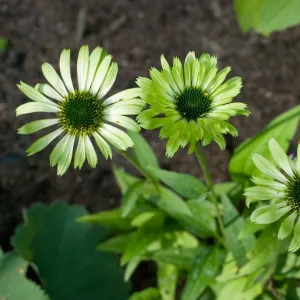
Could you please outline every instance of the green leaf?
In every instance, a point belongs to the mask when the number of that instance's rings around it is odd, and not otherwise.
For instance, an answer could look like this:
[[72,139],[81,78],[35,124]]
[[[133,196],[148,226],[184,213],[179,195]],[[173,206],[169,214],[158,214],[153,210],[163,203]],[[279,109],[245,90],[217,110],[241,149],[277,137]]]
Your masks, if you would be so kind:
[[161,296],[163,300],[171,300],[175,299],[175,295],[177,282],[178,278],[178,271],[175,265],[169,264],[159,263],[158,266],[157,277],[158,285]]
[[228,194],[234,190],[240,187],[239,186],[236,182],[225,182],[223,183],[218,183],[214,185],[214,191],[216,195],[220,197],[223,194]]
[[157,168],[151,166],[147,168],[149,169],[154,176],[161,180],[165,184],[179,194],[184,197],[189,198],[196,198],[202,195],[206,191],[206,187],[201,181],[194,177],[188,174],[182,173],[178,173]]
[[265,0],[262,9],[261,8],[260,20],[259,24],[256,26],[256,30],[261,33],[266,34],[293,26],[300,23],[300,0]]
[[284,279],[289,278],[300,279],[300,257],[297,255],[293,253],[288,253],[287,256],[285,263],[285,264],[281,270],[280,271],[279,275],[283,276]]
[[125,250],[128,244],[132,238],[133,233],[130,233],[126,234],[121,234],[111,238],[103,242],[97,246],[97,249],[101,251],[110,252],[118,254],[122,254]]
[[269,225],[263,224],[258,224],[254,223],[249,220],[247,220],[245,224],[241,230],[238,236],[238,239],[242,239],[248,236],[250,236],[257,232],[262,230],[268,226]]
[[18,300],[22,299],[39,300],[50,300],[46,294],[42,291],[40,287],[33,282],[29,280],[25,277],[27,271],[28,263],[14,252],[10,252],[5,254],[0,257],[0,299],[7,300]]
[[143,138],[143,136],[138,133],[130,131],[129,130],[128,134],[134,143],[134,147],[132,148],[135,159],[141,168],[142,167],[146,172],[147,170],[147,166],[151,166],[154,167],[159,168],[159,163],[155,155],[147,141]]
[[153,288],[148,288],[142,291],[136,292],[128,299],[131,300],[160,300],[162,299],[158,290],[159,289]]
[[271,137],[275,138],[282,148],[286,151],[295,133],[298,126],[300,113],[300,107],[299,105],[288,111],[282,114],[275,119],[260,133],[254,137],[245,141],[236,149],[232,158],[229,164],[229,170],[232,177],[235,181],[243,183],[248,182],[251,176],[256,176],[260,174],[260,171],[255,166],[251,158],[254,153],[257,153],[272,161],[272,157],[268,148],[268,142]]
[[171,264],[177,267],[178,269],[191,270],[196,256],[199,252],[199,248],[171,248],[167,249],[162,249],[154,252],[151,258],[158,262],[169,264]]
[[214,248],[209,250],[207,249],[201,249],[196,258],[194,264],[193,270],[189,273],[186,284],[183,290],[181,300],[196,300],[203,292],[207,288],[210,283],[214,281],[214,278],[218,271],[220,266],[221,261],[220,256],[220,252],[218,248]]
[[96,245],[103,240],[107,238],[108,232],[103,228],[95,227],[89,224],[81,223],[76,222],[76,219],[87,214],[86,210],[82,207],[78,206],[69,206],[65,203],[61,202],[56,202],[49,206],[37,204],[30,208],[26,214],[26,223],[19,226],[14,237],[13,236],[12,242],[18,252],[25,258],[33,262],[37,267],[46,291],[49,295],[51,299],[60,300],[89,300],[100,299],[123,300],[127,298],[129,290],[129,285],[124,283],[123,278],[123,273],[119,267],[115,255],[100,252],[96,250]]
[[238,266],[242,266],[246,261],[246,254],[248,250],[252,248],[255,242],[255,239],[253,235],[249,235],[243,239],[239,239],[237,238],[241,229],[245,226],[245,222],[243,218],[232,204],[230,200],[226,195],[222,195],[221,198],[224,209],[224,218],[226,241],[227,245],[229,249],[232,253],[234,258],[237,262]]
[[5,39],[1,37],[0,38],[0,52],[5,52],[6,48],[7,50],[8,41]]
[[113,172],[116,180],[120,188],[122,195],[125,195],[130,186],[134,183],[140,180],[141,179],[137,177],[120,169],[115,166],[113,166]]
[[78,218],[79,223],[80,222],[101,225],[108,227],[113,230],[118,231],[127,231],[132,229],[131,220],[130,218],[122,218],[122,210],[121,208],[117,208],[115,209],[109,210],[89,215],[85,215]]

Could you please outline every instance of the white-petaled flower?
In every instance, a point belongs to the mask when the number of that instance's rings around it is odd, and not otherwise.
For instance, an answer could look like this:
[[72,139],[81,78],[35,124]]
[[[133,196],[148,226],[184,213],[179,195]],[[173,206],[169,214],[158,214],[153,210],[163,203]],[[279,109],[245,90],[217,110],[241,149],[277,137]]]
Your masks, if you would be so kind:
[[139,131],[141,127],[127,115],[136,115],[141,111],[145,104],[139,97],[139,88],[134,88],[123,91],[105,99],[106,95],[114,83],[117,75],[118,69],[117,63],[112,61],[112,56],[107,54],[102,48],[96,47],[90,55],[88,46],[81,46],[77,62],[77,71],[78,89],[74,88],[71,77],[70,62],[70,50],[62,50],[59,65],[61,78],[49,63],[42,64],[42,71],[49,84],[38,84],[34,88],[22,82],[18,86],[21,91],[33,101],[19,106],[16,111],[17,115],[39,112],[48,112],[56,114],[54,118],[34,121],[19,128],[18,132],[22,134],[30,134],[53,125],[59,126],[56,130],[40,138],[31,145],[27,151],[28,155],[32,155],[42,150],[57,137],[61,137],[50,156],[50,166],[57,166],[58,175],[64,174],[70,165],[73,155],[73,150],[76,146],[74,158],[74,168],[81,167],[86,159],[91,167],[95,167],[98,160],[91,138],[92,137],[106,159],[113,157],[110,144],[121,151],[133,146],[133,142],[126,133],[112,125],[118,125],[132,131]]
[[207,54],[203,54],[197,59],[194,52],[189,52],[183,64],[176,56],[173,61],[173,66],[169,65],[163,55],[161,59],[162,70],[160,71],[155,68],[150,69],[150,78],[138,78],[137,83],[142,90],[141,98],[150,106],[138,115],[138,120],[142,128],[153,129],[161,127],[160,134],[161,138],[168,138],[166,149],[166,155],[172,157],[179,147],[184,147],[189,143],[189,154],[195,151],[195,143],[200,140],[204,146],[210,144],[213,139],[223,150],[225,147],[225,141],[223,135],[228,133],[236,137],[237,133],[236,128],[226,121],[231,117],[240,114],[245,115],[249,115],[246,104],[238,102],[232,103],[233,98],[239,94],[242,84],[241,77],[236,77],[232,78],[227,81],[225,79],[230,70],[230,66],[218,72],[217,65],[217,59]]
[[253,157],[253,161],[256,166],[265,176],[264,178],[253,177],[252,181],[254,182],[255,186],[245,189],[245,196],[247,197],[246,204],[248,205],[253,202],[270,200],[268,204],[261,206],[254,210],[251,216],[251,221],[260,224],[268,224],[281,220],[281,224],[278,235],[279,240],[288,237],[293,231],[293,237],[288,251],[295,252],[300,248],[300,167],[300,145],[298,145],[297,157],[294,161],[290,159],[275,139],[270,139],[268,146],[271,154],[276,164],[275,165],[261,155],[255,154]]

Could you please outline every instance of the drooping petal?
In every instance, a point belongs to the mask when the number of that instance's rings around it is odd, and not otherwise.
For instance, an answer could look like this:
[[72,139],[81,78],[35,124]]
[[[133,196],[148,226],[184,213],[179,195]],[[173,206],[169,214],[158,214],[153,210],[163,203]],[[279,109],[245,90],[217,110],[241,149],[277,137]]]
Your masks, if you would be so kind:
[[70,166],[73,154],[74,143],[75,141],[75,136],[71,136],[68,142],[68,144],[58,163],[57,170],[57,175],[61,176],[66,172],[69,167]]
[[292,231],[294,226],[294,222],[297,216],[297,214],[298,213],[294,212],[288,216],[282,223],[279,230],[278,235],[278,239],[283,239],[290,235]]
[[98,146],[100,150],[106,159],[111,158],[112,158],[112,152],[110,147],[106,141],[97,133],[95,132],[93,135]]
[[64,152],[65,151],[69,141],[71,137],[69,134],[66,134],[57,144],[51,153],[50,158],[50,164],[52,167],[56,165],[59,161]]
[[75,168],[79,167],[77,168],[81,169],[84,162],[86,158],[85,149],[85,144],[84,137],[80,136],[78,142],[77,148],[75,153],[74,162],[74,168]]
[[300,247],[300,218],[299,218],[295,225],[294,230],[294,234],[291,243],[289,247],[289,251],[292,252],[296,252]]
[[39,120],[28,123],[20,128],[18,129],[18,133],[21,134],[30,134],[58,123],[59,121],[59,119],[45,119],[43,120]]
[[87,160],[89,164],[92,168],[95,168],[97,164],[98,160],[94,147],[91,142],[89,137],[87,135],[85,138],[85,151]]

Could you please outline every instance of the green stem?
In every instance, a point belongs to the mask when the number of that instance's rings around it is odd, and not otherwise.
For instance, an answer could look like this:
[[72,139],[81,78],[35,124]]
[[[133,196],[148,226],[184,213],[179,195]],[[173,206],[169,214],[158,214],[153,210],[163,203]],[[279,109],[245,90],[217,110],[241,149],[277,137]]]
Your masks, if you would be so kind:
[[197,144],[195,149],[195,153],[200,166],[204,174],[207,186],[209,192],[211,192],[210,197],[212,201],[215,206],[217,214],[217,220],[221,233],[225,240],[225,229],[221,216],[221,212],[218,203],[217,197],[214,191],[213,182],[205,157],[204,153],[203,153],[201,145]]

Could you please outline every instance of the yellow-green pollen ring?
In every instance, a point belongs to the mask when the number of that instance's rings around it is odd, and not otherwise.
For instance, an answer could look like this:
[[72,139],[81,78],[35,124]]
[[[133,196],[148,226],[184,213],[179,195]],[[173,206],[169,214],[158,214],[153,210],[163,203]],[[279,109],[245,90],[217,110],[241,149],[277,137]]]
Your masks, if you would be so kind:
[[177,97],[176,102],[175,101],[177,110],[185,120],[189,121],[196,120],[201,117],[203,117],[206,113],[210,111],[211,100],[208,94],[204,92],[199,88],[191,87],[184,90],[182,94]]
[[98,130],[98,128],[103,124],[104,108],[103,101],[99,99],[94,95],[87,91],[76,91],[72,93],[69,93],[67,97],[63,98],[65,99],[59,103],[60,108],[60,112],[57,113],[61,126],[70,134],[77,136],[83,136],[90,135]]
[[292,206],[295,211],[300,212],[300,176],[297,174],[296,174],[288,181],[286,192],[285,191],[287,201],[290,206]]

